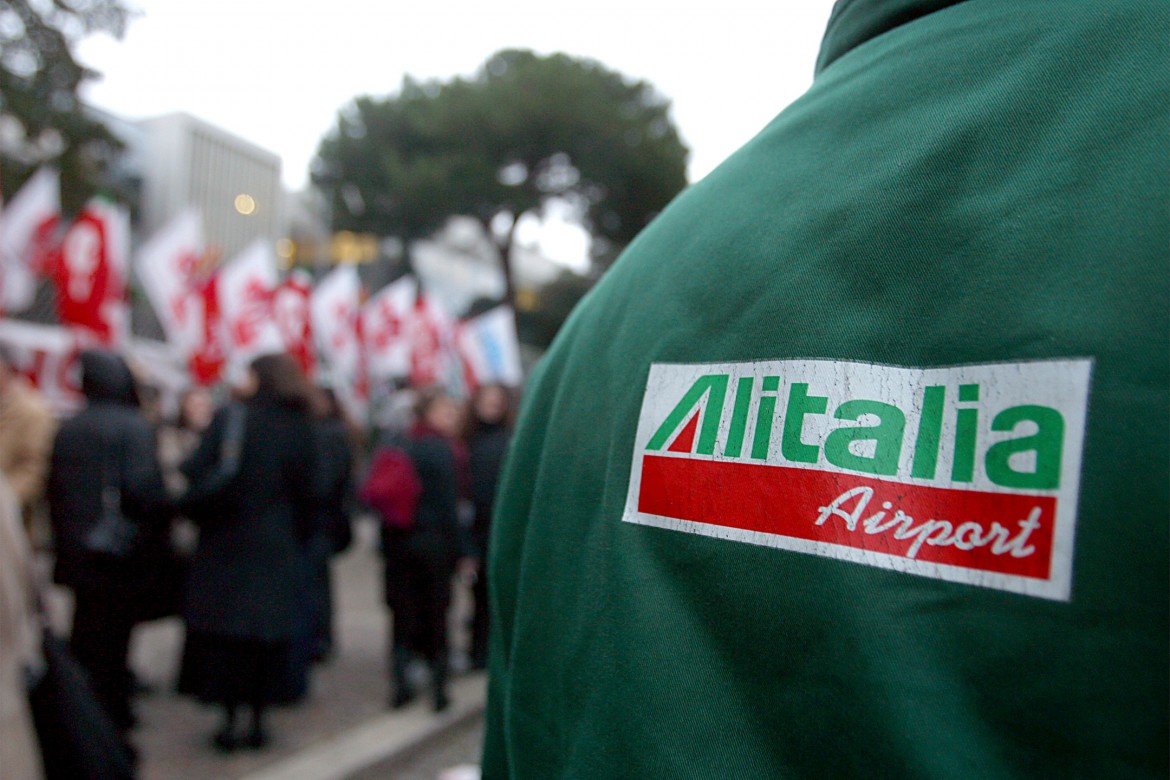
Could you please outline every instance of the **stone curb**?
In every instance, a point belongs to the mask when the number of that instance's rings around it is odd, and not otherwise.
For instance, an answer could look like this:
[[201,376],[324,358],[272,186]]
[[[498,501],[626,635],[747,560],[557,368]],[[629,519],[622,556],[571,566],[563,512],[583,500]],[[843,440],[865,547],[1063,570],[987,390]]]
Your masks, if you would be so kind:
[[362,724],[246,775],[240,780],[342,780],[373,766],[392,763],[417,751],[482,714],[485,708],[486,680],[484,673],[475,673],[456,679],[451,685],[452,703],[447,711],[439,714],[432,713],[427,696],[420,697],[420,701]]

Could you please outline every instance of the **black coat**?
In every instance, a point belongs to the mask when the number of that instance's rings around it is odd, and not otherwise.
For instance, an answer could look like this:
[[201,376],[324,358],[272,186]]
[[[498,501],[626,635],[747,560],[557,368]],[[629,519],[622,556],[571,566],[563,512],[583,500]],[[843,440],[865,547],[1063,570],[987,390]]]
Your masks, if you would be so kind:
[[[311,422],[304,414],[271,398],[253,397],[247,402],[239,470],[226,491],[221,515],[200,521],[200,541],[191,562],[183,613],[190,630],[219,636],[277,642],[291,639],[295,629],[301,542],[311,531],[315,506],[314,466],[317,452]],[[196,451],[182,467],[194,486],[216,466],[228,418],[222,409],[214,418]]]
[[483,557],[486,550],[486,542],[490,532],[492,513],[499,476],[508,448],[511,436],[511,429],[503,425],[483,425],[468,442],[471,497],[474,510],[473,534],[477,548],[475,552],[477,557]]
[[[398,612],[420,606],[407,604],[407,600],[417,595],[407,585],[417,574],[413,569],[421,566],[427,569],[431,579],[450,578],[461,547],[458,523],[459,465],[452,444],[437,434],[428,432],[412,436],[405,446],[418,475],[422,488],[415,515],[415,526],[408,532],[383,527],[383,550],[386,559],[385,580],[385,598],[392,611]],[[436,589],[433,599],[441,600],[450,594]]]
[[[167,547],[172,507],[165,488],[151,427],[138,410],[133,378],[125,363],[113,353],[87,352],[82,355],[83,390],[88,406],[60,426],[54,441],[47,490],[56,554],[54,580],[73,589],[116,589],[118,599],[135,597],[145,567]],[[128,559],[111,566],[109,561],[98,560],[84,550],[83,539],[101,516],[102,492],[105,484],[115,484],[120,488],[123,515],[139,524],[139,535],[135,550]]]
[[338,551],[348,546],[352,537],[350,518],[356,502],[356,490],[353,479],[353,452],[344,423],[337,419],[325,419],[316,424],[317,448],[316,488],[319,500],[314,533],[327,535],[333,550]]

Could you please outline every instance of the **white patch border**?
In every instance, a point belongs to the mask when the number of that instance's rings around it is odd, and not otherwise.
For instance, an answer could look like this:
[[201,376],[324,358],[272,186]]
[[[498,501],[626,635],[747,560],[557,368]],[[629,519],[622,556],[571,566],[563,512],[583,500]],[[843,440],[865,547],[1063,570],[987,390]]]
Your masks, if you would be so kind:
[[[821,358],[788,359],[698,363],[653,363],[648,371],[632,458],[629,484],[622,522],[778,549],[945,581],[1064,602],[1071,601],[1076,526],[1084,445],[1094,362],[1093,358],[1059,358],[921,367]],[[1050,493],[1058,498],[1049,574],[1046,580],[931,562],[826,542],[819,542],[644,513],[637,510],[641,484],[641,462],[648,442],[659,422],[647,414],[652,390],[669,382],[676,388],[682,384],[665,376],[669,372],[728,373],[733,377],[745,375],[744,369],[750,367],[750,375],[781,374],[781,366],[806,366],[810,364],[831,364],[835,366],[917,373],[923,378],[930,374],[963,371],[978,373],[1029,366],[1067,372],[1073,386],[1072,395],[1066,405],[1064,451],[1062,460],[1061,487],[1055,491],[1017,490],[995,486],[989,492],[1037,494]],[[816,465],[784,462],[784,468],[805,468],[871,480],[874,476],[838,469],[822,462]],[[882,477],[880,481],[948,487],[935,481]],[[691,459],[723,460],[717,456],[695,456]],[[987,485],[959,489],[989,490]],[[663,452],[654,454],[670,457],[671,453]]]

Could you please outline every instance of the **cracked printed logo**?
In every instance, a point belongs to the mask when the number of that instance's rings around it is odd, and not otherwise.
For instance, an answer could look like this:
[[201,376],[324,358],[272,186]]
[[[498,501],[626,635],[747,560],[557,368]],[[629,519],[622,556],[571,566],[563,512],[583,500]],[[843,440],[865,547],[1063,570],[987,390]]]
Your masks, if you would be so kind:
[[700,365],[656,364],[651,367],[640,416],[624,521],[773,547],[946,580],[1058,600],[1070,599],[1074,530],[1091,360],[1064,360],[971,365],[925,369],[828,360],[789,360]]

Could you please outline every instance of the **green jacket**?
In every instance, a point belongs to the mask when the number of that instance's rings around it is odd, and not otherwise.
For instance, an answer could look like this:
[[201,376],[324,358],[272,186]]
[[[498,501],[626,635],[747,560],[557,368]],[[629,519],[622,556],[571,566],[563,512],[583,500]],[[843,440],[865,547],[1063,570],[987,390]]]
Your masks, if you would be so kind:
[[859,2],[840,3],[828,28],[813,87],[720,168],[679,197],[637,240],[578,308],[531,379],[497,504],[489,572],[494,616],[484,769],[486,778],[871,777],[1166,777],[1168,770],[1168,521],[1170,153],[1167,5],[1147,2]]

